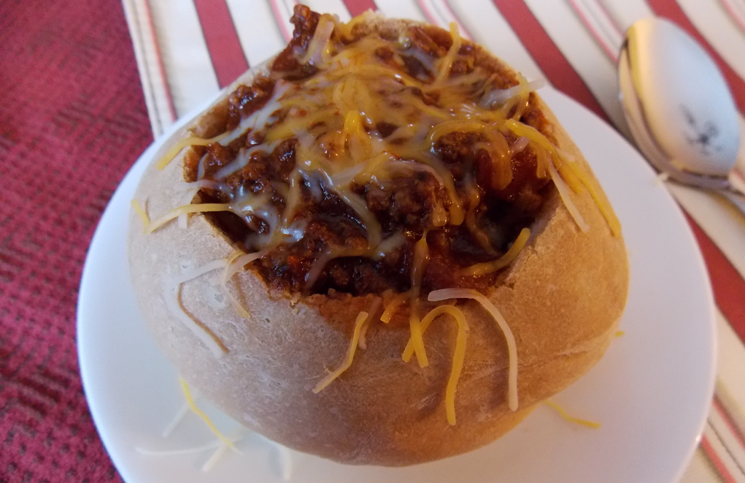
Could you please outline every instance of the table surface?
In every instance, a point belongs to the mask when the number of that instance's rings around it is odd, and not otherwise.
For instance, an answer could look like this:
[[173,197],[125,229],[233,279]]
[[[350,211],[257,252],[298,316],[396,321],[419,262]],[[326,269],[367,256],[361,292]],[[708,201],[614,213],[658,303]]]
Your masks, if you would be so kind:
[[[6,94],[0,106],[0,178],[3,182],[0,211],[0,481],[120,481],[92,424],[81,386],[75,348],[75,306],[81,270],[94,228],[116,186],[139,154],[174,121],[226,85],[248,67],[259,64],[280,49],[292,30],[288,22],[294,0],[80,0],[69,2],[8,0],[0,3],[0,89]],[[615,62],[625,29],[637,18],[656,15],[674,20],[713,53],[731,87],[742,116],[745,105],[745,0],[315,0],[307,2],[313,9],[336,13],[343,21],[372,7],[392,16],[412,18],[444,26],[457,21],[462,33],[498,53],[530,79],[543,79],[581,103],[623,133],[627,132],[616,93]],[[707,264],[718,308],[719,354],[716,392],[701,444],[682,481],[745,481],[745,272],[745,218],[717,197],[671,184],[669,188],[686,213]],[[745,179],[745,143],[742,145],[736,181]]]

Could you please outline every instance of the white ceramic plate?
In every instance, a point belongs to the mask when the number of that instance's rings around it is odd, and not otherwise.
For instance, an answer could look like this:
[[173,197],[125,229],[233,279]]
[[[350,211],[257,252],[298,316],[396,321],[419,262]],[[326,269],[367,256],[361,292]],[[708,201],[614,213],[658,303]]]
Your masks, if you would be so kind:
[[[399,469],[345,466],[293,452],[292,482],[482,482],[491,481],[530,482],[674,482],[680,477],[698,442],[713,391],[715,342],[713,301],[703,261],[681,212],[643,159],[617,133],[569,98],[547,88],[541,93],[587,157],[605,189],[623,225],[631,264],[631,286],[627,309],[621,327],[626,334],[616,339],[601,362],[584,378],[554,399],[574,415],[603,423],[598,430],[563,421],[550,407],[543,405],[506,437],[480,450],[438,462]],[[228,453],[207,473],[200,470],[213,451],[170,456],[145,456],[135,449],[162,450],[195,447],[216,440],[194,415],[188,415],[172,435],[164,439],[160,434],[183,405],[175,371],[159,353],[140,319],[128,274],[125,243],[130,202],[139,178],[158,147],[158,142],[143,154],[116,191],[95,233],[83,273],[78,310],[78,347],[83,383],[95,424],[116,467],[127,482],[282,481],[283,452],[254,435],[239,444],[244,456]],[[218,417],[224,430],[231,431],[231,421]]]

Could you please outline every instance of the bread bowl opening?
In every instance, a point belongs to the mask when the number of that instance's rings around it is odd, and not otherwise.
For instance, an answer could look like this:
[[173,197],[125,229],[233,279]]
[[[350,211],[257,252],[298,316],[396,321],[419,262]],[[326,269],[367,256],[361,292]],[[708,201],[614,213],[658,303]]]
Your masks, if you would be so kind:
[[238,248],[246,252],[267,251],[250,266],[270,285],[282,291],[325,294],[333,291],[358,295],[387,292],[428,291],[454,286],[479,289],[495,286],[501,270],[467,272],[467,267],[501,261],[526,227],[531,227],[549,198],[557,193],[548,167],[557,146],[552,130],[526,80],[474,44],[460,38],[458,31],[403,23],[379,23],[363,15],[347,24],[298,5],[292,18],[295,29],[293,38],[264,74],[247,85],[238,85],[226,100],[206,114],[199,137],[222,137],[207,146],[192,146],[186,157],[184,177],[201,188],[193,203],[225,203],[227,210],[204,215]]

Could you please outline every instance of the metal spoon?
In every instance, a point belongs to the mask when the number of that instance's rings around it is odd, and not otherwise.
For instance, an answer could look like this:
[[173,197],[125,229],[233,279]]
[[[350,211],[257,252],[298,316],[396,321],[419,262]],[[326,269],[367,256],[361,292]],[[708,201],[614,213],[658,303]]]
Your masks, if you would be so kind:
[[678,182],[696,187],[714,190],[729,200],[745,214],[745,194],[734,187],[729,180],[729,175],[735,165],[740,141],[738,118],[734,101],[724,79],[712,59],[696,41],[673,23],[663,19],[647,18],[636,22],[628,29],[619,60],[619,80],[624,113],[632,134],[639,148],[655,168]]

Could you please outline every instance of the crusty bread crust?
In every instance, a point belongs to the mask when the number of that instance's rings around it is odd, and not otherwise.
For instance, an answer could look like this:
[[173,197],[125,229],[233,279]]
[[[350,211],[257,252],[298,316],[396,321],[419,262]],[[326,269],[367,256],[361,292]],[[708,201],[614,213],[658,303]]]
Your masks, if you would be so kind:
[[[614,335],[626,301],[629,275],[623,238],[613,237],[598,207],[587,192],[571,196],[591,229],[586,234],[580,231],[555,192],[551,194],[525,248],[500,279],[501,283],[486,294],[505,316],[517,342],[519,411],[513,412],[507,408],[507,346],[503,335],[487,312],[474,301],[458,302],[470,326],[465,361],[455,400],[457,424],[450,427],[445,416],[444,396],[455,342],[456,326],[447,316],[438,319],[424,335],[430,365],[422,370],[415,362],[403,363],[400,355],[410,336],[406,311],[397,314],[388,326],[374,320],[367,333],[367,350],[358,350],[351,368],[318,395],[311,392],[318,381],[343,360],[358,312],[370,309],[373,296],[314,295],[293,300],[292,295],[273,292],[251,269],[238,273],[228,287],[253,316],[249,320],[238,316],[220,291],[220,270],[183,284],[181,298],[185,311],[212,331],[230,351],[219,359],[166,308],[165,298],[183,272],[229,256],[234,250],[228,239],[199,214],[190,217],[188,230],[171,223],[148,235],[142,234],[142,223],[133,213],[129,237],[129,257],[132,280],[144,318],[162,350],[190,385],[243,425],[291,448],[347,463],[398,466],[425,462],[469,451],[495,440],[515,426],[540,402],[573,383],[600,359]],[[153,217],[164,214],[182,204],[187,187],[182,177],[183,154],[162,171],[149,166],[135,195]],[[539,101],[562,149],[574,155],[588,173],[590,168],[549,109]],[[202,135],[215,130],[209,113],[187,127]],[[399,29],[402,24],[370,15],[365,28]],[[250,83],[256,71],[247,74],[237,82]]]

